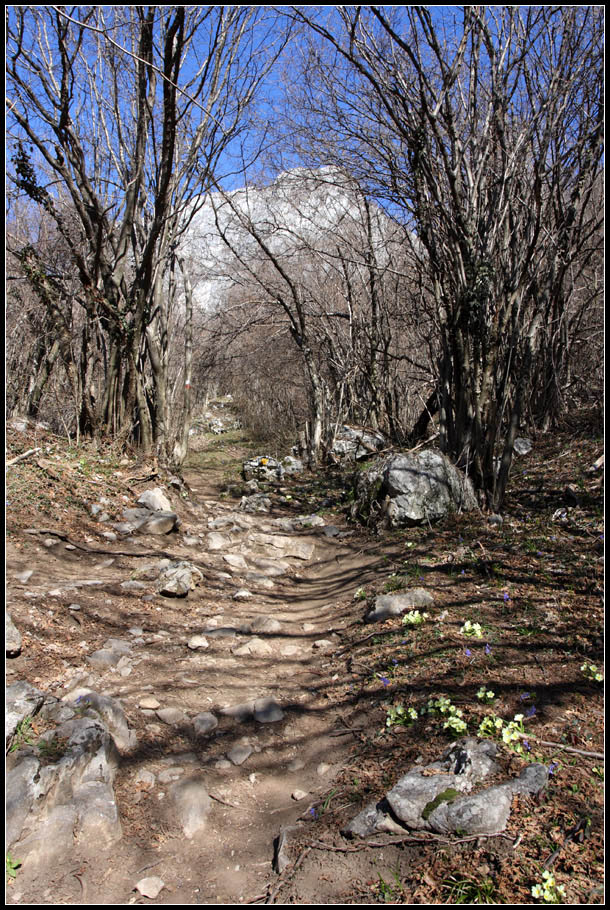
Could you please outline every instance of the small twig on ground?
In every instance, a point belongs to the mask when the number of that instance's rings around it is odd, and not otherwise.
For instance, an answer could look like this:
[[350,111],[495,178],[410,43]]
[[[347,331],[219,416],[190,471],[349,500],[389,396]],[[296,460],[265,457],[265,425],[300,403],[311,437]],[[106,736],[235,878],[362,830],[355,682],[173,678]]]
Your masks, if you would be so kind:
[[554,863],[563,849],[569,841],[576,840],[580,836],[580,843],[588,836],[590,828],[590,820],[586,817],[582,817],[573,828],[568,831],[559,847],[548,857],[543,864],[544,869],[549,869]]
[[312,848],[311,846],[307,846],[301,853],[293,866],[280,874],[280,880],[272,892],[270,893],[265,902],[269,904],[273,903],[279,891],[286,881],[287,876],[284,877],[286,871],[294,874]]
[[242,807],[238,805],[230,803],[220,798],[209,792],[208,794],[210,798],[223,805],[232,808],[237,809],[241,809]]
[[605,760],[605,754],[599,752],[583,750],[568,746],[564,744],[556,742],[543,740],[531,733],[519,733],[520,738],[525,739],[532,739],[541,745],[549,746],[573,753],[597,759]]
[[5,464],[5,468],[15,464],[20,461],[24,460],[30,456],[42,451],[40,447],[29,450],[9,460]]

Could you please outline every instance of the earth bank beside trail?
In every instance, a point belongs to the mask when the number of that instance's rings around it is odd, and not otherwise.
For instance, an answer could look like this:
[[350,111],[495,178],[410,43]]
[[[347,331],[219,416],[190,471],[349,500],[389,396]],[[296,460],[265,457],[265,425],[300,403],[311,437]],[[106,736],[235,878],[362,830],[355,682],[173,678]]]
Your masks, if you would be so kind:
[[[7,891],[8,903],[151,902],[134,890],[138,881],[152,875],[164,881],[155,903],[290,902],[294,903],[457,902],[460,895],[486,895],[496,902],[528,903],[547,863],[574,903],[601,903],[603,763],[587,754],[603,751],[602,692],[580,666],[602,665],[601,584],[603,536],[600,477],[590,470],[602,448],[595,438],[544,439],[520,466],[500,527],[479,516],[457,516],[436,526],[375,536],[346,521],[343,505],[349,493],[341,471],[294,477],[268,488],[271,512],[241,512],[239,466],[254,451],[241,431],[201,439],[184,472],[185,488],[174,488],[153,464],[120,464],[110,455],[75,450],[40,431],[9,436],[10,456],[42,444],[44,452],[9,469],[7,491],[7,566],[9,610],[22,636],[21,653],[7,662],[7,682],[23,679],[59,697],[78,684],[120,700],[138,747],[122,756],[114,786],[123,836],[105,856],[84,848],[63,856],[45,879],[24,859]],[[371,799],[379,799],[412,766],[435,760],[451,740],[441,723],[421,710],[441,694],[460,707],[472,733],[486,714],[511,720],[518,711],[527,714],[528,754],[500,744],[502,772],[514,778],[533,756],[554,770],[539,803],[524,797],[514,805],[505,837],[441,841],[374,837],[375,845],[344,839],[339,832]],[[181,520],[179,531],[163,537],[131,535],[113,542],[102,536],[107,524],[92,519],[88,504],[106,497],[108,512],[133,504],[146,487],[164,485]],[[409,630],[398,615],[373,626],[364,622],[378,594],[405,591],[424,587],[435,598],[428,622]],[[190,839],[174,809],[174,788],[200,776],[211,800],[202,831]],[[204,576],[185,598],[162,597],[154,588],[160,559],[190,561]],[[110,639],[126,639],[134,628],[143,632],[122,667],[100,672],[86,660]],[[415,724],[386,724],[392,710],[411,705],[419,713]],[[274,872],[274,842],[282,831],[285,870]],[[467,638],[460,631],[467,619],[482,625],[483,639]],[[206,714],[217,722],[204,732],[193,721]],[[482,685],[496,696],[490,705],[476,699]],[[322,520],[305,523],[289,525],[299,514]],[[34,718],[34,745],[45,731]],[[193,649],[188,643],[195,635],[206,641]],[[70,587],[86,579],[99,585]]]

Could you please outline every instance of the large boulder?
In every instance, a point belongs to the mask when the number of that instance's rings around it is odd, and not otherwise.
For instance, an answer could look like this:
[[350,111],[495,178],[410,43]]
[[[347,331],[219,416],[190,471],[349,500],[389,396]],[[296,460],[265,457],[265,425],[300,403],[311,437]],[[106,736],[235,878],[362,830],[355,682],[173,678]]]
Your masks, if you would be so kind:
[[386,445],[386,439],[380,432],[344,425],[336,434],[334,443],[331,449],[331,454],[342,460],[361,460],[375,454]]
[[440,451],[433,449],[425,449],[418,452],[394,454],[382,461],[374,464],[359,477],[357,484],[353,515],[374,522],[383,520],[389,528],[416,525],[426,521],[435,521],[452,512],[467,511],[478,508],[475,492],[469,479]]
[[424,830],[441,834],[492,835],[503,831],[509,819],[514,795],[519,794],[536,796],[547,784],[548,772],[545,766],[538,764],[528,765],[517,778],[512,778],[491,786],[485,786],[487,780],[498,775],[499,767],[495,761],[496,747],[493,742],[466,737],[450,745],[440,759],[423,767],[415,767],[402,776],[381,800],[370,803],[342,831],[348,836],[368,837],[375,834],[388,831],[398,833],[405,830]]

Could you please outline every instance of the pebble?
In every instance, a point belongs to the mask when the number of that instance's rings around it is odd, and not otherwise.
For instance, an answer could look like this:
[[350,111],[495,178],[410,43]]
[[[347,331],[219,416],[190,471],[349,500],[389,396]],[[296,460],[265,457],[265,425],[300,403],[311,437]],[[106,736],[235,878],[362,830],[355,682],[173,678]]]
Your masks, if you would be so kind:
[[259,699],[254,702],[254,716],[257,721],[261,723],[272,723],[280,721],[285,717],[279,705],[274,699],[269,697]]
[[253,751],[253,748],[249,745],[242,744],[244,745],[236,744],[227,754],[228,759],[235,765],[241,765],[249,758]]
[[245,600],[250,598],[253,596],[251,592],[244,588],[242,588],[235,592],[233,596],[233,600]]
[[292,799],[296,800],[294,801],[299,801],[303,799],[308,795],[305,791],[299,789],[295,789],[291,795]]
[[161,878],[154,876],[142,879],[136,884],[136,888],[142,896],[153,899],[156,898],[164,887],[165,883]]
[[193,725],[196,735],[203,735],[218,727],[218,720],[211,712],[203,712],[193,717]]
[[162,708],[156,711],[157,717],[163,722],[169,725],[176,725],[186,722],[187,718],[184,712],[178,708],[168,707],[166,708]]
[[188,640],[187,644],[188,648],[192,650],[205,649],[209,647],[209,644],[205,636],[201,635],[194,635]]

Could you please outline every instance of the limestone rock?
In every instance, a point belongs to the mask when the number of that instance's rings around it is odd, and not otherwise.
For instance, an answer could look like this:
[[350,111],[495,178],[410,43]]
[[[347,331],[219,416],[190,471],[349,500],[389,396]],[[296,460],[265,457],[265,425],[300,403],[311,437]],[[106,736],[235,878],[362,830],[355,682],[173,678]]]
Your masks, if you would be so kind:
[[413,768],[399,780],[381,801],[370,804],[346,826],[344,834],[369,837],[374,832],[404,829],[433,831],[438,833],[495,834],[503,830],[509,818],[514,793],[536,794],[547,783],[548,771],[543,765],[530,765],[515,779],[471,793],[474,788],[499,769],[494,760],[496,749],[495,743],[468,737],[451,745],[440,760],[423,767]]
[[374,454],[386,445],[385,437],[381,433],[361,428],[344,425],[337,434],[331,450],[332,454],[339,458],[353,460],[360,460]]
[[479,507],[471,481],[443,454],[435,449],[424,449],[418,452],[392,455],[383,461],[375,464],[359,478],[356,489],[356,500],[352,511],[354,516],[376,521],[382,520],[390,527],[417,525],[425,521],[435,521],[452,512],[475,509]]
[[260,723],[274,723],[283,720],[284,716],[283,712],[279,704],[271,697],[257,699],[254,703],[254,719]]
[[8,656],[15,656],[20,653],[22,645],[22,639],[20,633],[14,624],[12,618],[7,610],[5,610],[5,651]]
[[284,472],[284,467],[279,461],[269,456],[259,456],[244,463],[242,471],[243,476],[246,481],[252,480],[275,481],[282,479]]
[[35,716],[44,704],[45,694],[41,691],[25,681],[19,681],[6,687],[5,692],[5,738],[7,743],[19,724],[28,716]]
[[203,712],[193,717],[193,725],[196,735],[200,736],[206,734],[218,726],[218,720],[211,712]]
[[434,603],[433,596],[423,588],[419,587],[397,594],[380,595],[376,597],[374,608],[366,617],[366,622],[383,621],[392,616],[397,616],[408,610],[430,606]]
[[137,502],[152,511],[160,511],[171,512],[172,508],[171,503],[161,488],[157,487],[143,492],[138,498]]
[[203,580],[203,576],[200,570],[190,563],[185,561],[173,562],[161,572],[157,586],[157,592],[164,596],[173,597],[185,597]]
[[141,895],[151,899],[155,899],[159,895],[165,884],[161,878],[155,876],[151,876],[140,880],[136,885],[136,888]]
[[179,520],[177,515],[172,511],[157,511],[149,518],[143,520],[137,524],[136,529],[138,533],[158,535],[164,535],[172,531],[179,526]]

